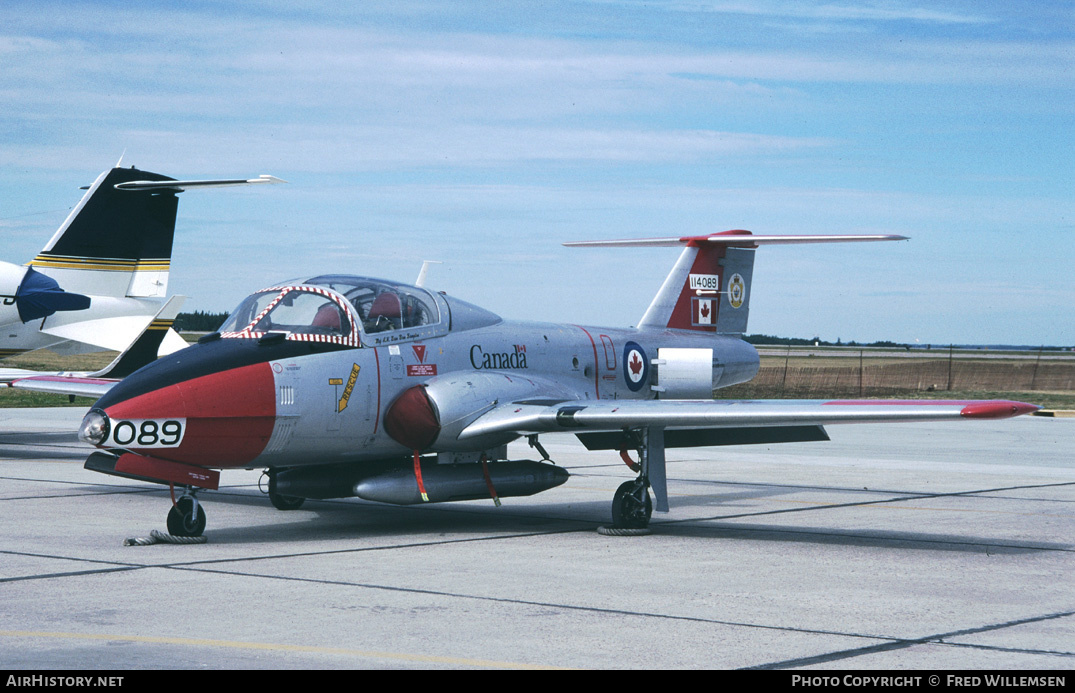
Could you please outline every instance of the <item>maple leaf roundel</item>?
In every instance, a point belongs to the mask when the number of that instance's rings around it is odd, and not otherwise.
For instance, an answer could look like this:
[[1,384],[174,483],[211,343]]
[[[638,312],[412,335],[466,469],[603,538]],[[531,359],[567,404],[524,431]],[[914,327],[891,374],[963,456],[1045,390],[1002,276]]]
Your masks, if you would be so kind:
[[633,342],[627,342],[624,347],[623,372],[626,384],[631,391],[639,391],[645,384],[648,378],[649,364],[644,350],[637,344]]

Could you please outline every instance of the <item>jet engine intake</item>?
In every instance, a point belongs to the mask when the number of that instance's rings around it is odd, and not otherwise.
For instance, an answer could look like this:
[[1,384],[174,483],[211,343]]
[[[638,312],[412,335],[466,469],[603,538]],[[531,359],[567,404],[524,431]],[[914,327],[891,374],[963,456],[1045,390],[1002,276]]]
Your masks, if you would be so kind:
[[500,403],[526,401],[539,398],[551,402],[556,402],[574,399],[557,384],[529,377],[495,371],[457,373],[433,378],[402,393],[385,413],[384,426],[389,436],[410,450],[466,451],[485,450],[499,447],[519,437],[511,433],[501,433],[458,441],[458,435],[465,427]]
[[92,301],[88,296],[64,291],[54,279],[31,268],[13,265],[5,262],[0,262],[0,324],[11,324],[17,320],[23,323],[49,316],[59,311],[76,311],[88,309]]

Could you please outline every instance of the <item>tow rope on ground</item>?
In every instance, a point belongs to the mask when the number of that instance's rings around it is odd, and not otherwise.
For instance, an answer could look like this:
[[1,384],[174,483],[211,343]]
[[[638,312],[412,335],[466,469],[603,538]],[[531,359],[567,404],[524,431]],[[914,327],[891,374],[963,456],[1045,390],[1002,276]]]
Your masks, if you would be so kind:
[[152,530],[150,537],[141,537],[124,539],[123,546],[141,546],[159,543],[184,544],[197,544],[206,543],[208,539],[204,536],[188,537],[178,536],[162,532],[158,530]]

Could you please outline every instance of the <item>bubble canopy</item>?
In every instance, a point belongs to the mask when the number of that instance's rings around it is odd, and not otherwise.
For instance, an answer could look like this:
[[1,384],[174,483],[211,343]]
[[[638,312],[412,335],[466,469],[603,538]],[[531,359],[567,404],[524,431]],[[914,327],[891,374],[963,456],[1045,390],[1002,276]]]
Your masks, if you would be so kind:
[[381,279],[348,275],[321,275],[291,280],[253,294],[240,303],[220,329],[221,336],[228,338],[260,338],[269,333],[285,333],[287,340],[339,342],[355,346],[380,339],[367,336],[403,331],[416,337],[422,336],[430,326],[437,326],[442,322],[441,302],[430,292],[422,288]]

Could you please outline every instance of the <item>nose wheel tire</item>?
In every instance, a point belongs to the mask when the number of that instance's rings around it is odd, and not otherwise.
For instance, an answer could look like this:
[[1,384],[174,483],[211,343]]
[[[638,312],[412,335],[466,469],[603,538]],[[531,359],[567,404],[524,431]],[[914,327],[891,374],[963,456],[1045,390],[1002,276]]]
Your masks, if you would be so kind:
[[619,529],[647,529],[652,512],[652,501],[647,483],[639,478],[622,484],[615,493],[612,506],[613,527]]
[[183,496],[177,500],[169,512],[167,518],[167,527],[170,534],[181,537],[197,537],[202,535],[206,525],[206,518],[204,510],[195,498],[191,496]]

